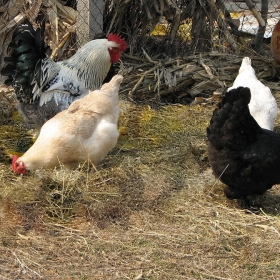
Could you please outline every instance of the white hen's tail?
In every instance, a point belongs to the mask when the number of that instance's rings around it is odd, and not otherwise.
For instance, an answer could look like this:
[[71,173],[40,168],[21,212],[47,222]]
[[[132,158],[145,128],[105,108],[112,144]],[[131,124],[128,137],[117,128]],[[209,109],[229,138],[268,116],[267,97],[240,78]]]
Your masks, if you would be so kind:
[[119,88],[122,81],[123,80],[123,76],[121,75],[116,75],[110,80],[111,81],[102,85],[101,90],[107,91],[110,94],[118,93]]

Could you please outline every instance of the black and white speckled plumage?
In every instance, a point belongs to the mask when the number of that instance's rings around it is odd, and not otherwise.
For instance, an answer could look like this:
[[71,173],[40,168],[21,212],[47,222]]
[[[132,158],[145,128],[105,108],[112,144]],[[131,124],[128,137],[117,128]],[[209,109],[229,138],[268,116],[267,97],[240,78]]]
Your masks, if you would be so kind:
[[17,108],[19,112],[23,117],[25,122],[34,124],[39,127],[40,127],[48,120],[60,112],[68,108],[71,103],[69,101],[69,104],[64,102],[55,102],[53,98],[52,100],[41,106],[40,107],[39,102],[31,103],[33,104],[25,103],[19,103],[17,107]]
[[40,106],[51,100],[43,93],[56,91],[56,90],[69,92],[65,96],[76,97],[82,96],[90,90],[100,88],[111,66],[110,57],[108,50],[108,48],[116,46],[115,42],[110,42],[106,39],[97,39],[89,42],[85,45],[73,56],[67,60],[59,62],[55,62],[49,58],[44,59],[39,63],[41,72],[40,79],[35,80],[33,91],[34,97],[40,99]]

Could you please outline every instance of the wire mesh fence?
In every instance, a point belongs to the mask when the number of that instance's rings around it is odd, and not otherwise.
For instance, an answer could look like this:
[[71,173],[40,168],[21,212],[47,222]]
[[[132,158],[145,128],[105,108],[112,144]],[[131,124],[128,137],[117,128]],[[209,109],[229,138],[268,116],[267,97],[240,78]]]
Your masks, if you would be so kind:
[[70,56],[82,45],[90,40],[104,36],[111,32],[118,33],[124,37],[129,45],[128,54],[138,56],[143,56],[143,48],[153,58],[177,57],[182,58],[191,54],[202,52],[216,51],[230,53],[240,53],[240,45],[251,51],[253,50],[263,55],[270,55],[269,47],[265,47],[271,36],[273,28],[280,18],[280,7],[276,0],[247,0],[243,1],[231,0],[156,0],[152,1],[144,0],[69,0],[65,1],[55,0],[0,0],[0,43],[2,47],[0,51],[1,67],[3,66],[3,59],[7,52],[9,41],[16,26],[22,23],[27,19],[32,23],[35,29],[42,21],[46,21],[47,30],[45,40],[50,47],[49,55],[56,60],[60,60]]

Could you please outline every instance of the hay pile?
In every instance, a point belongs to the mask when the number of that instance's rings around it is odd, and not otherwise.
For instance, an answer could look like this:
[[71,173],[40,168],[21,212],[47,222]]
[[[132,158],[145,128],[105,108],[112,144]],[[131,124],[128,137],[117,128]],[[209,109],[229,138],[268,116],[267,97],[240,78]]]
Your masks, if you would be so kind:
[[[134,57],[125,54],[126,65],[130,66],[127,71],[134,69],[133,74],[129,74],[125,76],[124,85],[121,92],[128,96],[131,100],[138,101],[161,101],[166,100],[169,102],[188,103],[198,96],[211,97],[214,91],[221,93],[224,89],[232,84],[238,72],[243,56],[230,55],[227,53],[213,52],[189,56],[184,59],[174,59],[158,60],[150,58],[148,54],[144,50],[144,58]],[[279,78],[279,70],[273,64],[271,59],[265,57],[249,55],[252,61],[252,65],[256,72],[258,79],[267,82]],[[272,90],[277,90],[277,84],[268,84]]]
[[28,279],[50,278],[93,279],[250,279],[279,278],[279,237],[280,227],[279,216],[280,210],[279,187],[275,187],[263,196],[250,198],[263,206],[258,215],[240,208],[237,202],[227,200],[223,194],[223,185],[215,180],[207,162],[205,132],[214,106],[210,103],[195,105],[169,105],[162,108],[154,109],[147,105],[139,105],[126,101],[121,101],[122,111],[120,125],[121,136],[117,146],[98,167],[96,172],[87,165],[71,171],[63,167],[48,171],[41,170],[22,177],[14,175],[7,164],[0,164],[0,253],[0,278],[7,279],[15,278]]

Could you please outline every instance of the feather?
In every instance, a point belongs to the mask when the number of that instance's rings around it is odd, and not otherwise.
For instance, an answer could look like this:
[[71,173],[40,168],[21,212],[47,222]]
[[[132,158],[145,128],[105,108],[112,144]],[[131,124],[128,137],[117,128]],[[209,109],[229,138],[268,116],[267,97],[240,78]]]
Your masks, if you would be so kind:
[[16,63],[16,67],[17,67],[19,71],[27,70],[31,68],[33,68],[34,64],[34,60],[30,60],[32,61],[26,61],[22,62],[20,61]]
[[24,77],[22,76],[17,79],[17,83],[22,84],[20,85],[25,84],[29,83],[29,81],[28,77]]
[[41,35],[41,30],[42,29],[38,28],[35,33],[35,40],[36,48],[39,49],[41,48],[42,43],[44,43],[44,39],[43,41]]
[[14,65],[15,62],[13,58],[11,57],[4,57],[4,61],[6,64],[10,64]]
[[30,44],[25,44],[21,46],[20,46],[14,50],[14,54],[17,55],[18,55],[25,52],[29,52],[36,53],[36,49],[35,46],[29,45]]
[[11,86],[13,81],[13,79],[11,78],[7,79],[4,81],[4,83],[6,86]]
[[36,55],[33,53],[25,53],[23,54],[22,54],[18,56],[18,60],[22,62],[27,61],[35,61],[35,65],[38,60],[38,56],[37,58]]
[[1,75],[6,76],[10,76],[14,74],[15,72],[15,67],[13,65],[9,64],[7,65],[3,68],[1,70]]
[[11,51],[9,50],[17,48],[17,44],[13,43],[15,42],[10,42],[8,45],[8,50]]
[[69,92],[60,90],[54,90],[52,91],[48,91],[43,94],[40,99],[39,105],[41,106],[45,104],[53,99],[54,99],[55,103],[58,104],[61,102],[63,103],[67,102],[71,103],[73,101],[68,97],[70,96]]
[[19,34],[15,37],[14,41],[17,45],[19,43],[17,42],[21,40],[28,41],[32,41],[34,39],[34,35],[33,37],[29,32],[24,32]]

